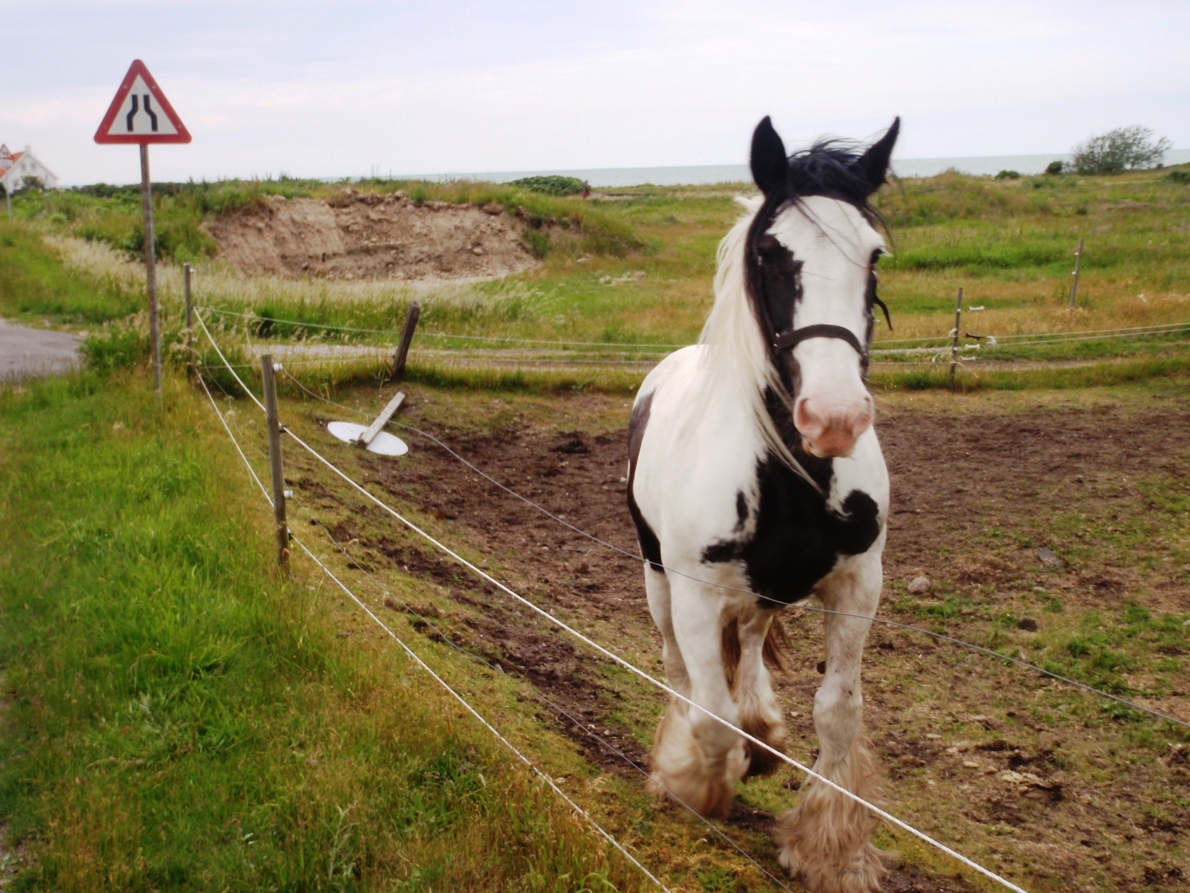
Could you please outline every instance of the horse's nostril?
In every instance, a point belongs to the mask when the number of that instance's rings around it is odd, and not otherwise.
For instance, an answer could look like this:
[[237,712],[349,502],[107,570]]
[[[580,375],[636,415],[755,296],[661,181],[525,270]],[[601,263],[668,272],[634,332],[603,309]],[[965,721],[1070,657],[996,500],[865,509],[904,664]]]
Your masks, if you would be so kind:
[[812,438],[821,432],[824,426],[823,422],[817,411],[817,405],[807,398],[799,398],[795,406],[794,420],[795,426],[800,432]]

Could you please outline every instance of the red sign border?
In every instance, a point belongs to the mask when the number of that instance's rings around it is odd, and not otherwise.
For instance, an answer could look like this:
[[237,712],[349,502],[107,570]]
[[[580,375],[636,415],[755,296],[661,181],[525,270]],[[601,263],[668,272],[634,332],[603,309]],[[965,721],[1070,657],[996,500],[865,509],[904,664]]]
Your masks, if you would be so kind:
[[[94,137],[94,142],[102,144],[183,144],[192,142],[191,135],[142,61],[138,59],[133,61]],[[161,110],[177,130],[177,134],[129,134],[113,135],[108,132],[123,105],[124,100],[138,74],[142,78],[145,84],[159,104]]]

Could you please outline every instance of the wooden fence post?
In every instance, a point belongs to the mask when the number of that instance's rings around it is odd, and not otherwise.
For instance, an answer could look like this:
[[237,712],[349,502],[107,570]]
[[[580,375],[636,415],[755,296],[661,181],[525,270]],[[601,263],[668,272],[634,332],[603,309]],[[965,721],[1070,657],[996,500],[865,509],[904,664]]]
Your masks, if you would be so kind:
[[183,276],[185,316],[185,347],[187,355],[187,373],[189,378],[193,378],[195,374],[195,369],[193,343],[193,309],[191,289],[192,266],[187,262],[183,267]]
[[951,360],[949,372],[949,387],[953,390],[955,386],[956,370],[958,359],[963,291],[961,286],[957,292],[956,298],[954,327],[951,354]]
[[393,369],[390,380],[394,382],[399,381],[404,375],[408,354],[413,336],[420,314],[420,306],[418,302],[412,302],[409,306],[402,331],[399,346],[394,357]]
[[271,355],[266,354],[261,357],[263,390],[265,399],[274,511],[278,551],[278,560],[282,568],[286,568],[289,552],[285,489],[283,473],[281,445],[281,427],[279,422],[276,389],[275,370]]
[[1081,265],[1081,258],[1083,254],[1084,244],[1084,238],[1081,237],[1075,254],[1076,258],[1075,268],[1073,272],[1072,285],[1069,302],[1069,309],[1074,310],[1077,292]]

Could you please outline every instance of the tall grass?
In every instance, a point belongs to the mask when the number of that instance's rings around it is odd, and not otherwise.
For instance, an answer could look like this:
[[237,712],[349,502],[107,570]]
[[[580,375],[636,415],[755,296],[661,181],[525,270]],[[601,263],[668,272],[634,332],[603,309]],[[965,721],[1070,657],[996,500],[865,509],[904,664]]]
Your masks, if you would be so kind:
[[61,252],[43,242],[38,234],[21,225],[0,221],[0,316],[37,318],[54,317],[65,323],[98,323],[127,316],[140,305],[143,288],[138,292],[136,285],[124,276],[95,275],[65,266]]

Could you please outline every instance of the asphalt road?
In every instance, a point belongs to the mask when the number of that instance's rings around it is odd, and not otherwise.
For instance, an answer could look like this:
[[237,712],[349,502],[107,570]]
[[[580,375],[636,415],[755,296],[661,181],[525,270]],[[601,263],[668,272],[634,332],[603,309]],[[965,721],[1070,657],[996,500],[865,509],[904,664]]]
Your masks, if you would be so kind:
[[78,367],[81,361],[78,350],[81,339],[74,334],[15,326],[0,319],[0,380],[16,379],[66,373]]

